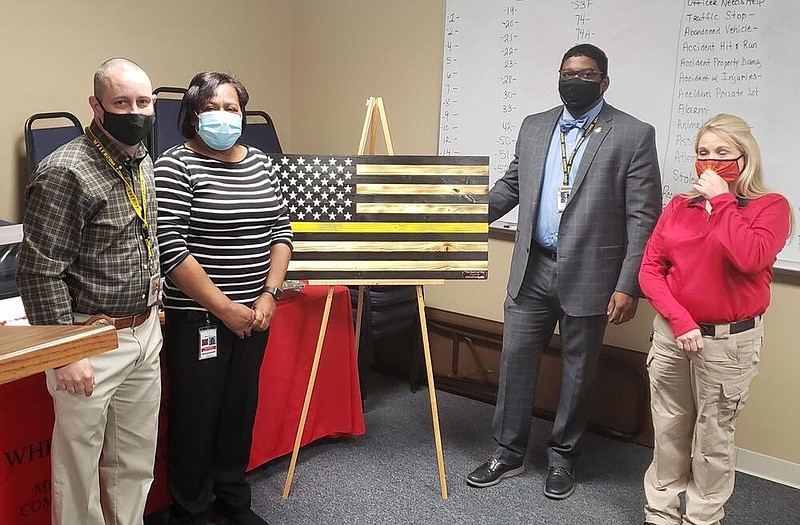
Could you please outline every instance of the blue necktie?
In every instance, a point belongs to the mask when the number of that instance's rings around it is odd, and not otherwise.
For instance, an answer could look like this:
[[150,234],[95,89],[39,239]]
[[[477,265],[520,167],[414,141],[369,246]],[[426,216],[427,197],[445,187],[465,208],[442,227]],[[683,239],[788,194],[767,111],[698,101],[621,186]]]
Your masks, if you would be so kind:
[[578,119],[569,118],[562,116],[559,121],[559,125],[562,132],[566,134],[573,128],[583,129],[588,121],[588,116],[584,116]]

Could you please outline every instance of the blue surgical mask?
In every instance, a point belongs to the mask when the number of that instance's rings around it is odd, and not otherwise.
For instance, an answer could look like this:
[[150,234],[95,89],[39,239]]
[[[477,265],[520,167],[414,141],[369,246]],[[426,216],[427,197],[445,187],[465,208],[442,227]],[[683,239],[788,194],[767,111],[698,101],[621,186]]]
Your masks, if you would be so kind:
[[218,110],[220,111],[210,111],[204,112],[198,115],[197,131],[203,141],[210,147],[219,151],[223,151],[232,147],[240,137],[242,133],[242,116],[236,113]]

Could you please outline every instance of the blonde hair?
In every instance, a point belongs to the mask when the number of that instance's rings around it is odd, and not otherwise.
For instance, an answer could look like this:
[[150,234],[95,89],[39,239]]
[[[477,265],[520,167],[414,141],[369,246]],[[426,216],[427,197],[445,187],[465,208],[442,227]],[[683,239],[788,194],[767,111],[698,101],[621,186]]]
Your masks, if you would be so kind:
[[[716,115],[707,121],[699,128],[695,142],[695,153],[698,149],[700,139],[706,132],[712,132],[733,144],[742,152],[744,164],[739,176],[736,180],[733,193],[737,196],[750,199],[759,197],[771,192],[763,185],[762,158],[758,144],[752,133],[750,125],[742,118],[734,115],[721,113]],[[790,206],[790,236],[794,226],[794,214]],[[700,195],[695,190],[691,194]]]
[[700,127],[695,142],[695,152],[698,148],[700,139],[706,132],[712,132],[733,144],[742,152],[744,165],[739,177],[735,182],[734,194],[746,198],[755,198],[770,192],[763,186],[762,160],[759,146],[752,134],[749,124],[738,116],[727,114],[718,114],[707,121]]

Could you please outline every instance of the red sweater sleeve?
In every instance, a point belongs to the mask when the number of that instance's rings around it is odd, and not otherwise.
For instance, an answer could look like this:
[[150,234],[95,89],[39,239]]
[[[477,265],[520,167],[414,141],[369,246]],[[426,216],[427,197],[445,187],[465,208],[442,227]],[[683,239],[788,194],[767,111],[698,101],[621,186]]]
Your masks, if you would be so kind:
[[665,226],[678,205],[685,205],[686,198],[682,196],[676,196],[669,203],[662,213],[652,234],[646,245],[639,274],[639,282],[644,294],[655,310],[669,322],[676,338],[691,330],[699,327],[687,310],[677,301],[670,290],[666,278],[670,264],[664,253],[663,243]]
[[724,248],[731,263],[742,273],[754,273],[772,266],[786,242],[790,227],[790,209],[788,201],[780,194],[771,193],[752,200],[750,205],[757,205],[759,210],[752,223],[748,224],[738,211],[737,198],[730,194],[719,195],[711,199],[712,211],[709,223],[716,237]]

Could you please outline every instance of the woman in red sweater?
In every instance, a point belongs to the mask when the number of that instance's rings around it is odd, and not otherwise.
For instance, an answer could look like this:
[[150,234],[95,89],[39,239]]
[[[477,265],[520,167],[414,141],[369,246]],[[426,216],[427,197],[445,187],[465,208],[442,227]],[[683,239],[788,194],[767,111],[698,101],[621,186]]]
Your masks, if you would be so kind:
[[[645,521],[654,525],[687,524],[698,525],[717,524],[724,515],[723,506],[733,492],[735,467],[734,444],[735,420],[747,401],[749,384],[756,374],[763,334],[762,315],[769,304],[772,267],[792,228],[791,207],[784,197],[763,188],[760,150],[746,122],[739,117],[720,113],[701,126],[695,143],[697,180],[691,192],[674,197],[665,208],[646,247],[639,276],[640,286],[657,313],[647,364],[651,383],[651,408],[655,434],[654,458],[644,478],[646,496]],[[678,494],[685,491],[685,512],[681,514]]]

